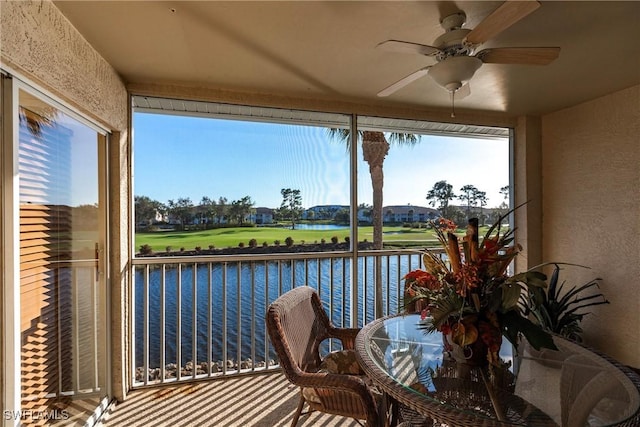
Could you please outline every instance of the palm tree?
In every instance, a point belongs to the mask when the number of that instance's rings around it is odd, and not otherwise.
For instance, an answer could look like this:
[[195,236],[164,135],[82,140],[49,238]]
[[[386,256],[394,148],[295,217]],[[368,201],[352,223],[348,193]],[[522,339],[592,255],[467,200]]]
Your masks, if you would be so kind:
[[[384,182],[383,169],[384,160],[390,148],[391,143],[399,145],[405,145],[414,146],[418,141],[421,135],[401,133],[388,133],[388,139],[383,132],[375,131],[358,131],[362,144],[363,159],[368,163],[371,178],[373,205],[371,213],[373,230],[373,249],[382,249],[383,245],[382,237],[383,233],[383,186]],[[376,262],[375,281],[375,298],[376,302],[375,311],[376,317],[380,317],[382,313],[382,275],[380,265]],[[329,128],[329,136],[347,144],[347,150],[350,150],[351,138],[351,133],[349,129]]]

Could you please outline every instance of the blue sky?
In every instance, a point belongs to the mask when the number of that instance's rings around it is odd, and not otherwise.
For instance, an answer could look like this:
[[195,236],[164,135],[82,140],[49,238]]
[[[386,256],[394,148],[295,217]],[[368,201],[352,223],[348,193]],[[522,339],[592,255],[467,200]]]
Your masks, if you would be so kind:
[[[349,160],[345,145],[329,138],[325,129],[321,127],[250,122],[166,115],[136,113],[134,117],[134,194],[147,196],[164,203],[188,196],[197,205],[204,195],[215,200],[222,196],[231,201],[250,195],[256,206],[278,207],[282,201],[281,188],[300,189],[304,207],[325,204],[349,204]],[[490,207],[497,206],[504,200],[498,189],[508,184],[508,140],[423,136],[418,144],[412,147],[392,146],[385,160],[384,204],[429,206],[425,196],[437,181],[444,180],[452,184],[455,192],[468,183],[487,193]],[[371,187],[368,166],[358,153],[358,202],[371,204]]]

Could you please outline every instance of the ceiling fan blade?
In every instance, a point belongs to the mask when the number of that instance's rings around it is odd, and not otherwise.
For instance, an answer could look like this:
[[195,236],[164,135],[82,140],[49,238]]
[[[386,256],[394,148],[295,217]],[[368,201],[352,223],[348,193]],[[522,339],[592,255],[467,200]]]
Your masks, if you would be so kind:
[[560,47],[517,47],[515,48],[493,48],[480,51],[475,55],[484,63],[509,64],[544,65],[547,65],[559,57]]
[[415,53],[424,55],[428,56],[432,56],[440,52],[440,49],[432,46],[409,42],[394,40],[388,40],[378,44],[376,47],[382,49],[390,51],[406,53]]
[[527,0],[525,1],[506,1],[497,9],[476,26],[467,36],[465,40],[472,45],[477,45],[485,42],[511,26],[541,6],[537,0]]
[[379,97],[384,97],[388,96],[416,80],[428,74],[429,66],[418,70],[412,73],[400,80],[394,83],[381,91],[376,95]]

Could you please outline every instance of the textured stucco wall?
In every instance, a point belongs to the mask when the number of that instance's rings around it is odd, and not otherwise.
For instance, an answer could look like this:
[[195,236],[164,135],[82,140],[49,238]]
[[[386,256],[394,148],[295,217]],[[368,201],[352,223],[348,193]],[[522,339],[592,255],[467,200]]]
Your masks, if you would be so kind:
[[1,1],[0,6],[0,47],[2,64],[29,78],[67,101],[82,112],[114,129],[125,130],[127,122],[127,113],[126,109],[127,93],[121,79],[113,69],[85,40],[50,1]]
[[110,264],[110,286],[112,309],[111,313],[113,394],[121,400],[126,392],[126,364],[124,358],[127,343],[126,334],[126,308],[125,299],[128,253],[129,160],[128,149],[128,94],[123,82],[115,71],[85,40],[50,1],[0,1],[0,65],[21,77],[38,85],[84,115],[92,119],[111,131],[109,147],[109,182],[113,184],[109,186]]
[[619,92],[544,116],[542,120],[543,243],[543,257],[545,261],[562,261],[590,266],[591,270],[569,268],[560,274],[570,283],[581,284],[594,277],[602,277],[602,290],[611,304],[591,307],[593,314],[585,317],[583,325],[587,342],[625,363],[640,368],[640,279],[640,85]]

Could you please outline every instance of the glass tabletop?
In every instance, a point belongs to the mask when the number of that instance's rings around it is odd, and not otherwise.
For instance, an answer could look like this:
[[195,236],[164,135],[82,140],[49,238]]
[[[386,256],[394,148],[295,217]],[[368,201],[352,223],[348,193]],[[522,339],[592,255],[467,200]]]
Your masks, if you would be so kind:
[[517,352],[512,350],[512,345],[505,338],[500,351],[501,365],[485,367],[471,366],[453,355],[450,348],[445,348],[442,334],[438,332],[429,333],[424,322],[417,313],[376,320],[363,328],[356,341],[356,352],[364,370],[381,389],[414,412],[451,425],[476,425],[575,426],[640,425],[640,377],[608,357],[557,336],[553,339],[559,351],[544,349],[538,352],[525,342],[519,343]]

